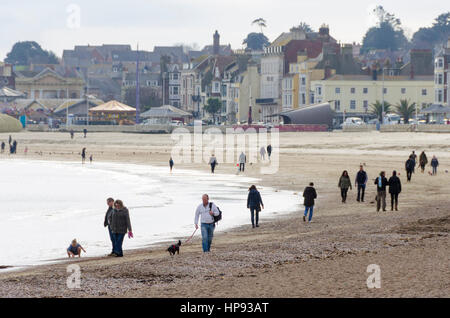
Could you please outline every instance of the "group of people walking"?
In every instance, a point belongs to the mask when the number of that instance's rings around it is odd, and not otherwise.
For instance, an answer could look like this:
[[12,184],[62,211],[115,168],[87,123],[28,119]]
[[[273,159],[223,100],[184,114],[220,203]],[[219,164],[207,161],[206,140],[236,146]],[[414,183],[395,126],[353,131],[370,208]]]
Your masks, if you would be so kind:
[[[417,164],[417,156],[413,150],[408,159],[405,163],[405,169],[407,173],[407,182],[411,182],[413,172],[414,174],[415,172],[415,168]],[[426,166],[428,163],[428,159],[426,154],[423,150],[419,157],[419,161],[418,162],[422,173],[424,173],[426,168]],[[439,162],[436,156],[434,154],[430,163],[430,164],[432,168],[432,172],[429,173],[432,175],[436,175],[437,173],[437,167],[439,166]]]
[[[11,135],[10,134],[8,139],[9,149],[9,153],[12,154],[16,154],[17,152],[17,148],[18,144],[16,140],[13,140]],[[6,144],[3,140],[0,144],[0,149],[1,153],[4,153],[6,148]]]

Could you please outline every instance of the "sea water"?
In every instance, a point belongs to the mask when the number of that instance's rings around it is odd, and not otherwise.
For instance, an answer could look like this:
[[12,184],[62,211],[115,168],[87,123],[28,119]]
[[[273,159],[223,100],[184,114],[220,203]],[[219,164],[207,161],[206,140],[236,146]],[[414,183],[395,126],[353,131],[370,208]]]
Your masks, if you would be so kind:
[[[173,173],[169,173],[169,168],[146,165],[108,163],[81,164],[73,162],[55,162],[7,159],[0,161],[0,266],[10,266],[17,267],[42,264],[60,260],[66,256],[66,250],[74,238],[87,250],[86,256],[101,256],[112,252],[108,231],[103,225],[106,209],[106,198],[121,199],[129,210],[134,235],[133,239],[125,238],[124,249],[134,249],[192,234],[194,230],[194,216],[196,208],[201,202],[202,194],[208,193],[211,200],[223,210],[223,218],[216,230],[220,232],[238,226],[250,223],[250,214],[246,206],[249,185],[255,184],[261,193],[266,208],[259,214],[262,220],[270,218],[296,210],[300,202],[299,198],[291,191],[277,191],[269,187],[258,186],[258,180],[236,175],[213,174],[196,171],[174,169]],[[200,236],[200,231],[197,231],[195,238]]]

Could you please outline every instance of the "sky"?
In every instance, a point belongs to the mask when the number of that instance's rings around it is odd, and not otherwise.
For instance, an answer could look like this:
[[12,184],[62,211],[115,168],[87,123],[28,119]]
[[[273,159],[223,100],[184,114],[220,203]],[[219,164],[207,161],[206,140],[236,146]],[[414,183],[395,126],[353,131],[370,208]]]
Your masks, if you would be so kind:
[[64,49],[72,49],[75,45],[130,44],[135,48],[138,42],[140,49],[151,51],[155,45],[196,44],[201,48],[205,45],[211,44],[214,31],[218,30],[221,36],[221,44],[230,44],[235,49],[243,47],[242,42],[249,32],[260,32],[258,26],[250,24],[254,19],[261,18],[267,20],[267,27],[262,30],[271,42],[282,32],[288,32],[291,27],[302,22],[308,23],[316,30],[324,23],[329,24],[331,36],[344,43],[361,42],[366,30],[374,24],[374,19],[370,12],[376,5],[383,5],[385,9],[400,18],[407,35],[411,36],[418,28],[431,25],[438,15],[450,10],[450,6],[447,0],[386,0],[382,1],[362,0],[315,0],[309,1],[297,0],[112,0],[0,0],[0,60],[3,60],[16,41],[36,40],[44,49],[54,51],[60,58]]

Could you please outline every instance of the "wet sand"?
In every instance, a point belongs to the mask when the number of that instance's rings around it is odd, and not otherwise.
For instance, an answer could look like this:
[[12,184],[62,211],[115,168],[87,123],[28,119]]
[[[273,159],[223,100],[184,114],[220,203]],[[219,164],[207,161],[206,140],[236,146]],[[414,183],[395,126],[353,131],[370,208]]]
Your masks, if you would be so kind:
[[[302,205],[299,199],[298,211],[289,216],[262,223],[260,228],[254,229],[248,224],[215,237],[212,254],[203,256],[199,234],[190,244],[181,247],[181,254],[171,258],[165,250],[167,246],[154,246],[141,250],[128,252],[124,258],[83,258],[73,261],[81,266],[82,279],[80,291],[66,288],[67,263],[34,267],[18,272],[0,272],[0,297],[450,297],[449,239],[450,223],[450,174],[444,172],[450,168],[450,134],[377,133],[337,133],[288,133],[280,135],[280,169],[276,175],[259,175],[259,164],[247,165],[245,176],[261,178],[261,184],[298,193],[312,180],[319,195],[312,224],[305,224],[302,219]],[[146,135],[103,133],[88,133],[87,140],[77,133],[75,140],[70,140],[69,134],[57,133],[22,133],[12,135],[19,143],[18,158],[77,161],[82,147],[87,147],[88,156],[93,153],[94,161],[123,162],[168,166],[172,142],[169,135]],[[391,212],[388,199],[388,211],[377,213],[374,205],[375,187],[373,180],[381,170],[386,170],[388,177],[394,169],[400,172],[403,187],[398,212]],[[342,170],[348,170],[353,182],[360,163],[364,163],[369,176],[366,203],[356,203],[356,190],[349,191],[348,203],[342,205],[337,184]],[[405,182],[404,162],[413,149],[418,155],[425,149],[430,162],[433,154],[437,154],[440,164],[437,177],[415,171],[411,185]],[[367,289],[366,281],[370,274],[365,271],[371,263],[381,267],[381,289]],[[175,167],[208,171],[207,164],[180,164],[175,161]],[[236,173],[235,164],[219,164],[217,173]],[[7,140],[7,134],[0,134],[0,140]],[[28,155],[23,154],[24,146],[28,146]]]

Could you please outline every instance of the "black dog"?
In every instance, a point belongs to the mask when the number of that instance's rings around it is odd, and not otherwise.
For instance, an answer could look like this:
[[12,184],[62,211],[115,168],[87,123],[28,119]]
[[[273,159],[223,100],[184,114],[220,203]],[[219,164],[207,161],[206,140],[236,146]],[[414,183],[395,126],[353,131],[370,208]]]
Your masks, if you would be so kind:
[[175,255],[175,253],[179,254],[180,250],[181,242],[180,239],[176,245],[171,245],[167,250],[171,256]]

